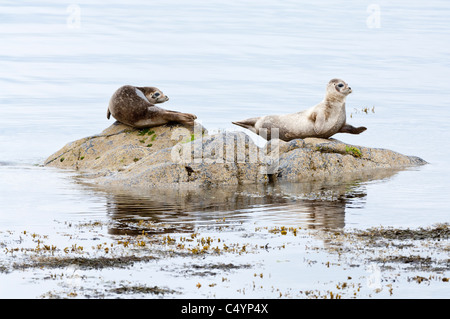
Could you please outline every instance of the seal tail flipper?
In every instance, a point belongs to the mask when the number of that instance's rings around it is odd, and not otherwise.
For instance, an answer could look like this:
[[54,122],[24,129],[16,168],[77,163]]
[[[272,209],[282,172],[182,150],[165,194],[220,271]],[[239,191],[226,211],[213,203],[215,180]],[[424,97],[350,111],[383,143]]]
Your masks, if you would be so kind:
[[107,119],[111,119],[110,118],[111,113],[108,107],[107,114]]
[[257,134],[257,132],[255,126],[256,123],[259,118],[252,118],[244,120],[233,122],[231,123],[237,125],[250,130],[251,131]]

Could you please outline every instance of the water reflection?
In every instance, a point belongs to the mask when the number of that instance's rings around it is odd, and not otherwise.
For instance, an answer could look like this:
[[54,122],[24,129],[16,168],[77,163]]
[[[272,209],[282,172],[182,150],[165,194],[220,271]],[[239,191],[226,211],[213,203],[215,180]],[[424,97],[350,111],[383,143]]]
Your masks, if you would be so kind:
[[149,232],[159,233],[182,232],[193,232],[197,227],[215,225],[226,219],[227,223],[254,224],[267,226],[280,225],[288,226],[295,225],[303,228],[328,229],[344,228],[345,224],[345,213],[348,208],[364,208],[367,195],[365,184],[370,180],[390,178],[397,171],[383,171],[357,180],[340,181],[335,180],[298,183],[273,183],[265,185],[241,185],[203,189],[155,189],[149,190],[101,189],[106,199],[106,210],[113,223],[109,230],[109,234],[140,234],[143,230],[137,223],[142,220],[148,223],[166,225],[161,228],[156,227]]

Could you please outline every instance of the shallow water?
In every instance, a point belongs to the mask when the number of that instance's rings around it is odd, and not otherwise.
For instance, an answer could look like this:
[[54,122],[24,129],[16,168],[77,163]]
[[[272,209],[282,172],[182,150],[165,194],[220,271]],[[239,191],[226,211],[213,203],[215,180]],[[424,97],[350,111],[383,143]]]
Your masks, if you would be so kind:
[[[128,221],[143,219],[166,225],[161,232],[175,234],[200,232],[237,241],[247,238],[256,245],[267,239],[254,228],[293,226],[305,229],[364,229],[376,226],[423,227],[450,221],[450,200],[445,190],[449,184],[448,148],[449,128],[450,47],[448,43],[450,4],[440,1],[391,3],[384,1],[374,3],[355,1],[342,4],[332,1],[306,5],[293,1],[267,1],[251,3],[240,1],[169,1],[149,3],[111,1],[107,5],[81,1],[75,6],[57,1],[21,2],[5,1],[0,6],[0,110],[0,234],[6,247],[24,231],[47,234],[55,244],[67,245],[67,238],[61,232],[84,238],[82,234],[66,225],[98,221],[107,225],[86,241],[101,235],[112,241],[122,234],[133,234]],[[106,120],[106,106],[113,91],[123,84],[158,86],[170,97],[167,108],[194,113],[208,130],[241,130],[231,125],[232,121],[263,114],[296,112],[318,103],[322,98],[326,83],[337,76],[351,84],[353,92],[347,99],[348,123],[369,127],[367,131],[357,136],[337,134],[336,138],[351,144],[392,149],[404,154],[419,156],[430,163],[426,166],[393,173],[380,179],[356,181],[350,184],[300,184],[224,190],[215,193],[163,194],[159,196],[146,192],[126,194],[94,189],[77,182],[75,173],[40,167],[45,158],[69,142],[101,131],[113,122]],[[339,277],[340,270],[329,271],[330,279],[310,280],[301,275],[293,286],[290,280],[306,267],[316,275],[322,272],[302,261],[305,242],[278,236],[269,238],[276,246],[281,237],[294,246],[288,250],[264,252],[264,258],[246,256],[241,263],[257,264],[273,277],[266,284],[280,283],[288,297],[303,297],[298,290],[327,289],[325,283]],[[1,297],[37,297],[54,288],[47,280],[41,289],[27,289],[38,283],[17,271],[0,275],[0,286],[17,286],[11,293],[0,287]],[[258,270],[243,268],[236,272],[227,289],[206,293],[189,282],[181,284],[181,297],[202,296],[245,297],[232,282]],[[420,297],[413,284],[397,287],[394,297]],[[155,280],[155,284],[180,280],[176,275],[166,272]],[[449,297],[448,293],[432,285],[426,291],[431,296]],[[178,269],[191,261],[178,257],[167,262]],[[260,289],[253,297],[272,297],[278,295],[269,289]],[[223,233],[215,228],[220,219],[234,230]],[[113,269],[108,276],[122,278],[119,270]],[[318,258],[325,260],[330,257],[323,252]],[[375,111],[362,112],[367,107]]]

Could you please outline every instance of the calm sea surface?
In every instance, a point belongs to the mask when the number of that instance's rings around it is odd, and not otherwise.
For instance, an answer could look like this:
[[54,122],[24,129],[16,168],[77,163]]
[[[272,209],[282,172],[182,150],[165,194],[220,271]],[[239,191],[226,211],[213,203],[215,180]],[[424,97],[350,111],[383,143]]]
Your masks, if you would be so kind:
[[[308,3],[300,1],[107,1],[79,1],[75,3],[64,1],[1,1],[0,9],[0,234],[25,230],[57,234],[60,224],[90,220],[108,221],[119,216],[153,216],[157,221],[204,228],[219,218],[225,218],[241,223],[244,229],[249,226],[298,225],[315,228],[327,226],[364,229],[372,226],[423,227],[450,221],[450,170],[449,166],[450,112],[450,3],[445,1],[334,1]],[[40,167],[45,158],[71,141],[101,132],[113,122],[106,119],[106,107],[111,94],[121,85],[158,86],[170,97],[167,108],[196,114],[200,122],[209,130],[240,130],[231,121],[267,114],[292,113],[312,106],[323,98],[326,82],[335,77],[344,79],[354,90],[347,100],[347,119],[350,124],[368,127],[367,131],[357,136],[338,134],[334,137],[351,144],[390,149],[404,154],[418,156],[430,163],[426,166],[399,172],[383,179],[321,190],[340,193],[340,200],[305,201],[308,185],[286,186],[280,189],[239,190],[217,200],[193,197],[182,201],[171,198],[155,201],[149,192],[137,197],[113,194],[89,188],[74,181],[75,173]],[[0,296],[22,296],[23,288],[8,292],[0,287]],[[19,276],[12,275],[4,280],[13,285],[20,283]],[[278,256],[266,261],[277,269]],[[296,273],[295,266],[282,271]]]

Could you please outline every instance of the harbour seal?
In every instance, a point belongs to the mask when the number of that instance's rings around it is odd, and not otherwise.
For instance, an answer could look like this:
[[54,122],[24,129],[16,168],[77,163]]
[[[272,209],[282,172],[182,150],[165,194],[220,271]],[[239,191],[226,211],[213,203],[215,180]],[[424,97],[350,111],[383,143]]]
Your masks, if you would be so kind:
[[352,91],[348,84],[342,80],[338,79],[332,79],[328,83],[324,100],[318,104],[311,108],[297,113],[281,115],[271,115],[246,119],[242,121],[232,122],[234,124],[246,128],[268,140],[271,139],[271,129],[275,128],[279,128],[279,139],[289,141],[294,139],[311,137],[328,138],[337,133],[342,133],[359,134],[366,130],[366,127],[360,127],[356,128],[346,123],[345,99]]
[[156,87],[137,87],[129,85],[125,85],[116,90],[109,102],[107,113],[108,120],[112,116],[121,123],[138,128],[151,127],[162,125],[171,122],[175,122],[190,126],[194,126],[194,121],[197,117],[192,114],[173,111],[162,109],[154,104],[163,103],[170,99]]

